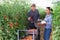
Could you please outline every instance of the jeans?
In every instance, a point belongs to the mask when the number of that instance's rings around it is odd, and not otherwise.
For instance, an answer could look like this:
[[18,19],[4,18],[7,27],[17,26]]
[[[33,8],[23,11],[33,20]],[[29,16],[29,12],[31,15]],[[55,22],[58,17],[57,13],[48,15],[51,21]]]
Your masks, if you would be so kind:
[[46,29],[45,27],[44,36],[44,40],[49,40],[50,39],[50,35],[52,30],[50,29]]

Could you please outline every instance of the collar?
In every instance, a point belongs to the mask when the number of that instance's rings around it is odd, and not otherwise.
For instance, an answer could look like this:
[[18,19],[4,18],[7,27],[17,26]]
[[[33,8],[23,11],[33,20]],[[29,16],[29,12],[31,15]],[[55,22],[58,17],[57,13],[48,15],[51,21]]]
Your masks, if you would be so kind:
[[52,14],[47,15],[49,14],[46,14],[47,17],[51,15]]

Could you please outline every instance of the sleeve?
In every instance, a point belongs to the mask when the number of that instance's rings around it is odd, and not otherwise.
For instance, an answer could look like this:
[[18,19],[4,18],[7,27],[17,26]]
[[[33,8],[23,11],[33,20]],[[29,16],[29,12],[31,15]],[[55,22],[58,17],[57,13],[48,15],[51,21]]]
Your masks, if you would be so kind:
[[48,24],[49,25],[53,24],[52,23],[52,17],[49,17]]
[[48,20],[49,19],[45,17],[44,21],[47,22]]
[[27,15],[29,18],[31,16],[30,11],[29,11]]
[[37,11],[38,15],[38,19],[40,19],[40,15],[38,9]]
[[49,17],[44,19],[44,22],[45,20],[47,24],[50,25],[52,24],[52,17],[51,16]]

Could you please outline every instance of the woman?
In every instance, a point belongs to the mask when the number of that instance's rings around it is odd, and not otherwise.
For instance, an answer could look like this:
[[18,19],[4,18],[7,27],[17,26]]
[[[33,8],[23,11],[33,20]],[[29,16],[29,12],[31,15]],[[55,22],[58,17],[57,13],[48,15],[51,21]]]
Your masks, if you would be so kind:
[[44,36],[44,40],[49,40],[52,29],[52,13],[51,15],[52,9],[50,7],[46,7],[46,15],[44,19],[45,23],[46,21],[45,25]]

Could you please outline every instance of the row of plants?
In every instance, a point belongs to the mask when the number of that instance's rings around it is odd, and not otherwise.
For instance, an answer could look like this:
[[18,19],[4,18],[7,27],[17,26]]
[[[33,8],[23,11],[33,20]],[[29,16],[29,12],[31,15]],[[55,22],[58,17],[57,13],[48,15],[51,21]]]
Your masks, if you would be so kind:
[[54,12],[53,19],[53,32],[52,36],[53,40],[60,40],[60,1],[55,2],[53,4],[55,5],[53,7],[54,11],[53,14]]
[[[11,0],[12,1],[14,2],[10,3],[5,1],[4,2],[3,4],[0,4],[0,40],[17,40],[17,30],[23,30],[27,28],[28,26],[27,14],[29,9],[30,9],[30,4],[26,4],[29,2],[27,1],[21,0],[19,1],[15,0],[17,1],[13,0],[15,1]],[[53,8],[54,6],[53,10],[54,8],[53,15],[53,31],[52,36],[53,40],[60,40],[60,33],[59,35],[60,31],[59,32],[60,28],[60,23],[59,25],[60,21],[60,2],[59,1],[55,3],[54,4]],[[45,14],[44,9],[40,8],[37,10],[39,10],[41,17],[42,20],[45,16]]]
[[[15,3],[11,4],[10,3],[5,1],[4,3],[0,5],[0,40],[17,40],[17,30],[20,30],[25,29],[28,23],[27,20],[27,12],[29,8],[28,3],[27,5],[25,1],[20,1],[20,2],[16,1],[12,1]],[[21,4],[19,3],[21,2]]]
[[[26,1],[22,0],[18,1],[20,0],[11,0],[12,3],[9,2],[9,0],[7,1],[5,0],[3,4],[0,4],[0,40],[17,40],[17,33],[18,35],[17,30],[23,30],[27,28],[28,26],[27,14],[30,8],[30,4],[26,3],[29,1],[24,0]],[[44,13],[43,11],[45,10],[41,8],[40,10],[39,8],[40,15],[41,13],[41,18],[43,19],[45,14]],[[42,13],[43,13],[43,14],[42,15]]]

